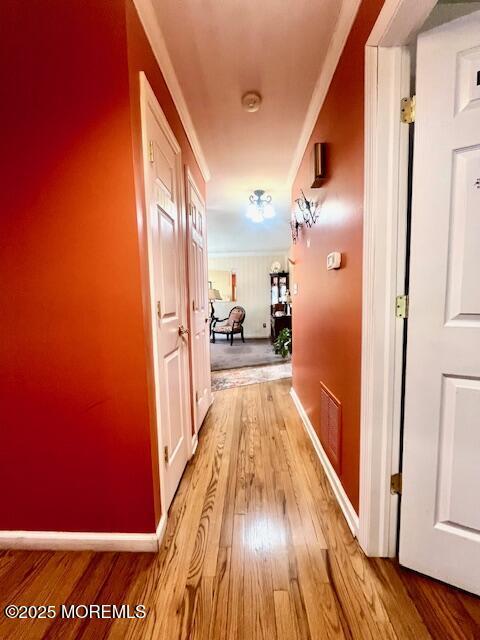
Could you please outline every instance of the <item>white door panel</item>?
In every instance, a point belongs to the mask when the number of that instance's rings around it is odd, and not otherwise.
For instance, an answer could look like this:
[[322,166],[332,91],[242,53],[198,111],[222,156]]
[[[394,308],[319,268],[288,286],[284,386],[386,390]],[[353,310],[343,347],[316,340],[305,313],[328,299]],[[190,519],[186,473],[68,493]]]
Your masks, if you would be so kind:
[[405,417],[400,539],[400,563],[475,593],[480,593],[480,202],[480,11],[423,34],[418,39],[417,62],[417,99],[414,148],[410,290],[406,376]]
[[160,463],[163,471],[161,475],[162,511],[166,511],[169,507],[187,462],[189,453],[188,436],[190,432],[188,347],[185,338],[180,335],[179,330],[187,321],[185,276],[183,266],[185,228],[181,220],[182,205],[180,197],[181,169],[180,150],[151,89],[145,88],[146,96],[143,100],[144,147],[146,194],[148,211],[149,253],[149,262],[152,275],[151,290],[152,301],[155,311],[153,318],[156,356],[157,417],[159,424]]
[[209,337],[208,286],[207,244],[207,228],[205,216],[205,206],[188,170],[186,177],[187,191],[188,229],[190,301],[191,359],[192,383],[192,403],[193,407],[195,431],[198,432],[212,401],[211,385]]

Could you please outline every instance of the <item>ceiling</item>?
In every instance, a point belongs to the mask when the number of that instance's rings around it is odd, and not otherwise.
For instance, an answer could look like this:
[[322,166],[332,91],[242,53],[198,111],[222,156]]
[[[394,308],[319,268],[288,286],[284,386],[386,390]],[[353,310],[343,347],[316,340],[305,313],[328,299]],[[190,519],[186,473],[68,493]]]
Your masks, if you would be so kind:
[[[206,0],[151,0],[176,75],[211,175],[207,188],[207,208],[209,224],[209,250],[215,252],[261,251],[287,249],[289,245],[290,192],[289,173],[310,103],[337,21],[342,3],[336,0]],[[245,217],[249,194],[259,188],[266,190],[272,195],[277,217],[257,225]],[[260,110],[254,114],[244,111],[241,104],[242,94],[256,90],[264,98]]]

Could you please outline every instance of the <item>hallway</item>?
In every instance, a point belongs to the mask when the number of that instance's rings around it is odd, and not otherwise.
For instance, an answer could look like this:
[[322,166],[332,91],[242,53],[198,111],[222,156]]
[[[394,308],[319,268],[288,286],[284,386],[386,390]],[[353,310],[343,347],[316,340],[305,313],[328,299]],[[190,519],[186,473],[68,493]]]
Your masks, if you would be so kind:
[[218,392],[202,431],[197,452],[186,470],[170,511],[167,531],[159,554],[93,553],[6,551],[0,554],[1,604],[55,604],[144,604],[148,610],[145,620],[31,620],[11,621],[1,617],[0,637],[26,639],[52,638],[194,639],[279,639],[355,638],[444,639],[480,637],[480,600],[402,568],[388,560],[367,560],[351,535],[289,395],[290,379]]

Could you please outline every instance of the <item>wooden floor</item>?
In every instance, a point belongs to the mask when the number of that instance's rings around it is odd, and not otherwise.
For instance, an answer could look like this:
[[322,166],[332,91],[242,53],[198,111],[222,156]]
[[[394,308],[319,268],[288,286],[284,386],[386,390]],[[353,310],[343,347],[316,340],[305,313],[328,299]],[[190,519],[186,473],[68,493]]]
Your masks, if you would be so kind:
[[289,379],[219,392],[204,426],[195,458],[188,466],[172,506],[166,535],[159,555],[118,553],[3,552],[0,556],[0,598],[3,603],[28,604],[145,604],[149,611],[145,620],[66,620],[8,621],[0,613],[0,639],[75,638],[161,639],[242,640],[286,640],[327,638],[440,639],[480,638],[480,600],[399,567],[394,561],[367,559],[351,536],[289,395]]

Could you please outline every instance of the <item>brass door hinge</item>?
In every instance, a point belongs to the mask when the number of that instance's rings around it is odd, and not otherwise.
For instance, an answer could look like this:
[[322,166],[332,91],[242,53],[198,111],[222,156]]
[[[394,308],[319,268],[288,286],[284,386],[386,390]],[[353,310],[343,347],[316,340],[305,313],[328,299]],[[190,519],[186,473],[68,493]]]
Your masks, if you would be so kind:
[[149,141],[149,159],[150,163],[153,163],[154,161],[154,143],[153,141]]
[[168,446],[165,446],[164,449],[164,460],[168,465],[169,459],[169,450]]
[[416,95],[411,97],[403,98],[401,101],[401,122],[404,123],[410,124],[415,122],[416,102]]
[[391,476],[390,483],[390,491],[392,495],[401,495],[402,493],[402,473],[396,473]]
[[396,309],[395,313],[396,317],[404,319],[408,318],[409,306],[409,299],[408,295],[402,295],[396,297]]

